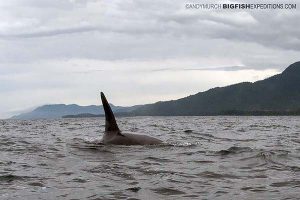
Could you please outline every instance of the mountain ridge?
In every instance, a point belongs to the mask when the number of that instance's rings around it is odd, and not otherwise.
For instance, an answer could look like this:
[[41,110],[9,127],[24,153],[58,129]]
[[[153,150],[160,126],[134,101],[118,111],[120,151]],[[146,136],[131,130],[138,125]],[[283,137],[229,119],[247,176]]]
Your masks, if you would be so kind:
[[158,115],[162,116],[185,115],[214,115],[223,113],[229,111],[240,111],[244,112],[263,111],[277,111],[275,112],[298,110],[300,107],[300,62],[295,62],[287,68],[281,73],[265,79],[251,83],[252,82],[243,82],[223,87],[217,87],[182,98],[175,100],[159,102],[152,104],[148,104],[141,107],[134,111],[135,115]]
[[[45,104],[47,105],[40,106],[36,108],[30,112],[23,113],[12,117],[11,119],[52,119],[61,118],[64,116],[72,116],[86,114],[100,116],[104,114],[102,105],[94,105],[82,106],[75,104]],[[139,106],[122,107],[124,106],[116,106],[112,104],[110,104],[111,107],[114,112],[119,113],[124,113],[129,112],[138,107]],[[88,116],[90,115],[85,115]]]
[[[123,116],[140,116],[144,115],[151,116],[177,116],[220,115],[228,114],[229,115],[265,115],[299,115],[300,107],[300,62],[295,62],[286,68],[282,73],[254,82],[243,82],[223,87],[217,87],[185,97],[175,100],[165,101],[161,101],[151,104],[140,105],[127,107],[117,106],[111,105],[113,111]],[[51,118],[60,118],[64,116],[80,117],[83,116],[100,116],[104,113],[101,105],[80,106],[76,104],[51,104],[39,107],[31,112],[22,114],[12,118],[17,119],[28,119]]]

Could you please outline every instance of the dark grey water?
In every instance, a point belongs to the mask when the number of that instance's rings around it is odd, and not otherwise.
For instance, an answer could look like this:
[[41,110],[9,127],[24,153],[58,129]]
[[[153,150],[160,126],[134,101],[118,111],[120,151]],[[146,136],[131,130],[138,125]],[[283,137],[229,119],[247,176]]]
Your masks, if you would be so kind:
[[124,130],[142,132],[159,138],[172,145],[150,146],[106,146],[99,144],[104,128],[103,118],[24,121],[0,120],[0,199],[134,199],[296,199],[300,197],[300,117],[139,117],[137,118],[119,118],[119,126]]

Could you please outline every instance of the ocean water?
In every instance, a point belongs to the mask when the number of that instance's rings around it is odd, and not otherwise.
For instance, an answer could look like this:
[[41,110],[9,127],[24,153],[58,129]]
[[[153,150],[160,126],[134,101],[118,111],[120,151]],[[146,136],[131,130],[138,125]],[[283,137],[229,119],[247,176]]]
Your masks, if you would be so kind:
[[117,119],[120,129],[129,131],[144,133],[164,140],[166,144],[155,146],[124,146],[104,145],[100,143],[104,128],[104,118],[21,121],[13,120],[0,120],[0,199],[121,199],[300,199],[300,117],[244,117],[212,116],[207,117],[125,117]]

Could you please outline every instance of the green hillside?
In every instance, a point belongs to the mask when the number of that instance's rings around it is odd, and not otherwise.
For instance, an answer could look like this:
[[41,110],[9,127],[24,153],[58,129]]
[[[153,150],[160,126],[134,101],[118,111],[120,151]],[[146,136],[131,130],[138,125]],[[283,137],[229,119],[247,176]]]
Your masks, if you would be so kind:
[[245,82],[225,87],[218,87],[183,98],[176,100],[155,103],[142,106],[133,112],[137,115],[160,115],[164,116],[181,115],[215,115],[219,114],[250,113],[260,112],[261,113],[294,113],[300,109],[300,62],[296,62],[290,66],[280,74],[271,77],[264,80],[252,83],[248,82]]

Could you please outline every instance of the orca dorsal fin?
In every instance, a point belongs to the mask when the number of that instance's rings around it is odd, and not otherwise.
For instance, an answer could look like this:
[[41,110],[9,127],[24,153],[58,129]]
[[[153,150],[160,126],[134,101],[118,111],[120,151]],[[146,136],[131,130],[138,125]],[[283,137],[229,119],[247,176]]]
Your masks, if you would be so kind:
[[105,114],[105,131],[108,132],[112,131],[117,132],[120,134],[120,131],[116,122],[114,115],[108,102],[103,92],[101,92],[101,98],[103,106],[103,107]]

